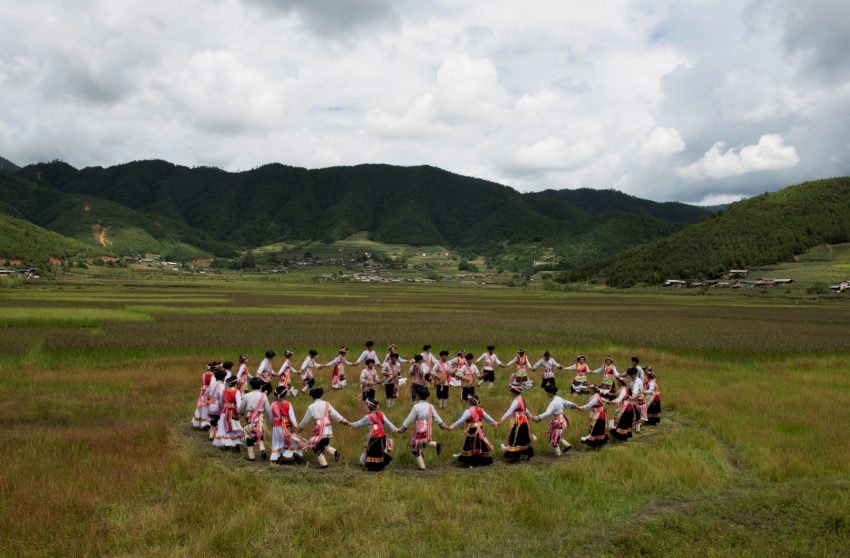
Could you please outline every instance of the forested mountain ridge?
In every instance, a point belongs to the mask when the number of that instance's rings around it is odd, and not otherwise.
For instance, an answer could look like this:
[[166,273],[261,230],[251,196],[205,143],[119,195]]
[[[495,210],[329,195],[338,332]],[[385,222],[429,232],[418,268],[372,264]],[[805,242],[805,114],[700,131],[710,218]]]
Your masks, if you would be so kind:
[[0,213],[0,264],[4,261],[20,261],[22,265],[46,266],[53,258],[63,260],[75,258],[89,258],[110,255],[105,249],[89,246],[54,232],[45,229],[24,220]]
[[755,267],[793,260],[794,256],[820,244],[850,242],[850,176],[807,182],[731,204],[727,209],[716,213],[710,219],[670,236],[624,252],[608,260],[593,263],[564,274],[561,280],[578,280],[598,276],[605,277],[609,286],[628,287],[640,282],[656,284],[668,279],[718,278],[730,269]]
[[567,201],[578,209],[590,213],[599,215],[614,212],[632,213],[652,216],[663,221],[675,223],[697,223],[702,219],[710,217],[713,212],[710,208],[705,208],[677,202],[656,202],[640,198],[614,190],[598,190],[587,188],[578,189],[548,190],[524,194],[528,199],[553,200]]

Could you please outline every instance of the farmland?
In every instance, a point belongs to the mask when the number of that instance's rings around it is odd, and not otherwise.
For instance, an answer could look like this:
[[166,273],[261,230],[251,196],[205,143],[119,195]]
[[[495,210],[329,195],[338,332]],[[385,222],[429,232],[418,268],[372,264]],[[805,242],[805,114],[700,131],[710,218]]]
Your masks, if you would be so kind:
[[[843,556],[850,545],[850,441],[843,431],[850,422],[850,379],[845,370],[850,351],[850,305],[847,301],[721,296],[679,296],[421,287],[414,285],[318,285],[266,282],[182,281],[127,284],[104,282],[0,290],[0,326],[0,364],[0,414],[6,427],[2,450],[6,462],[0,480],[0,555],[110,556],[285,555],[297,556],[518,555],[649,556]],[[407,449],[409,434],[397,435],[393,463],[380,474],[362,472],[358,459],[366,432],[335,425],[335,446],[342,450],[342,461],[320,471],[311,456],[303,465],[274,467],[213,449],[189,424],[204,363],[250,353],[252,373],[266,349],[294,350],[298,364],[310,348],[326,363],[343,344],[357,357],[365,339],[374,339],[381,355],[392,341],[407,358],[425,342],[437,349],[480,351],[491,342],[504,362],[522,345],[535,362],[547,348],[563,366],[584,352],[594,369],[610,353],[622,372],[633,354],[658,371],[666,418],[628,443],[591,451],[581,446],[588,415],[569,410],[566,437],[575,448],[557,460],[546,443],[546,423],[535,424],[537,456],[530,463],[510,468],[500,457],[491,468],[471,471],[457,467],[452,456],[462,445],[462,433],[437,431],[444,454],[426,453],[429,470],[419,474]],[[481,389],[482,407],[498,419],[510,404],[506,370],[497,370],[497,386]],[[327,397],[347,419],[362,418],[354,387]],[[464,410],[456,390],[441,417],[453,422]],[[543,412],[547,399],[537,388],[525,394],[531,411]],[[411,406],[402,400],[386,414],[398,426]],[[505,426],[485,429],[496,448],[506,435]],[[292,400],[300,419],[308,402],[301,395]],[[316,381],[328,389],[329,370],[320,370]],[[555,372],[563,394],[567,373]],[[356,383],[357,371],[351,366],[348,383]]]

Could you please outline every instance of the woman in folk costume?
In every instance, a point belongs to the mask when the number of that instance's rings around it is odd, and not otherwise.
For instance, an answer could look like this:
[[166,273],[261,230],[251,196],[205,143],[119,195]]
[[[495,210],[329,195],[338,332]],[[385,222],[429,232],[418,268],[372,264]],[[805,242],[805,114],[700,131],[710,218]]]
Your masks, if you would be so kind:
[[318,368],[320,369],[324,367],[324,365],[318,363],[315,358],[318,354],[316,350],[310,350],[307,357],[303,363],[299,372],[301,376],[301,381],[302,389],[304,390],[313,388],[315,384],[314,373],[314,369]]
[[352,424],[341,415],[328,403],[322,400],[324,392],[322,388],[313,388],[308,394],[315,400],[307,409],[304,417],[299,425],[298,433],[304,430],[311,421],[315,421],[313,434],[307,442],[306,447],[313,449],[321,468],[326,468],[328,464],[324,454],[330,452],[335,462],[339,460],[340,452],[328,444],[333,437],[331,418],[347,426]]
[[292,386],[291,377],[293,373],[298,373],[298,370],[292,366],[290,360],[293,355],[293,351],[286,350],[284,353],[284,360],[276,375],[279,376],[279,381],[278,386],[283,386],[288,390],[288,395],[295,396],[298,394],[298,390]]
[[614,359],[607,355],[604,360],[604,365],[597,369],[592,371],[594,374],[603,373],[603,379],[599,385],[600,393],[605,399],[612,400],[616,398],[618,394],[618,390],[615,383],[615,379],[619,374],[614,364]]
[[326,365],[333,367],[331,382],[333,389],[341,389],[346,387],[345,364],[350,366],[353,364],[347,361],[346,357],[348,350],[344,347],[339,350],[338,356]]
[[220,403],[222,393],[226,386],[225,381],[227,377],[227,371],[222,368],[215,368],[214,377],[206,393],[207,399],[210,401],[208,410],[210,423],[209,437],[210,441],[214,441],[218,430],[221,410]]
[[444,350],[439,353],[440,358],[432,368],[432,376],[437,393],[438,407],[445,408],[449,396],[450,382],[453,370],[450,362],[448,359],[449,352]]
[[362,419],[351,424],[354,429],[363,426],[370,426],[368,439],[360,460],[367,470],[374,471],[380,471],[390,463],[392,458],[389,454],[394,446],[392,440],[387,438],[385,426],[392,432],[398,432],[396,428],[383,413],[378,410],[379,404],[375,398],[370,398],[365,401],[370,412]]
[[418,354],[413,357],[414,363],[410,366],[409,375],[411,376],[410,393],[412,401],[416,402],[416,394],[418,390],[426,388],[427,377],[426,366],[423,362],[424,358],[422,355]]
[[474,355],[471,353],[466,353],[463,363],[459,370],[459,375],[461,376],[462,392],[462,399],[466,400],[469,395],[475,394],[476,390],[476,380],[478,379],[479,373],[478,369],[474,361]]
[[441,452],[441,445],[432,439],[432,424],[436,423],[441,429],[448,429],[432,405],[426,402],[431,392],[425,388],[417,390],[417,400],[403,424],[398,430],[398,433],[402,433],[414,425],[414,432],[410,442],[410,447],[420,470],[426,470],[423,454],[423,450],[427,447],[435,448],[439,456]]
[[367,341],[365,345],[366,349],[362,352],[359,358],[355,361],[355,365],[363,363],[368,359],[372,359],[375,364],[379,363],[378,362],[378,357],[377,353],[373,350],[374,342],[372,341]]
[[493,464],[492,453],[493,446],[487,439],[483,429],[483,422],[487,422],[492,425],[499,426],[492,417],[479,407],[480,400],[477,395],[473,394],[467,398],[468,408],[455,423],[448,427],[450,431],[465,423],[465,437],[463,447],[460,453],[455,455],[458,461],[471,468]]
[[644,380],[638,376],[639,370],[633,366],[628,369],[630,396],[631,402],[635,411],[635,425],[634,429],[636,433],[640,433],[641,429],[641,422],[648,422],[647,413],[647,405],[644,390]]
[[507,444],[501,446],[509,463],[519,463],[523,456],[529,461],[535,454],[532,445],[535,439],[527,419],[532,416],[528,410],[522,394],[523,389],[521,385],[511,385],[510,390],[515,397],[511,405],[500,421],[495,424],[498,428],[506,419],[511,418],[511,428],[507,440]]
[[243,430],[239,421],[238,408],[241,402],[242,395],[237,386],[238,382],[237,378],[233,376],[226,381],[226,387],[219,392],[220,417],[213,445],[224,450],[233,447],[237,453],[240,451],[243,435]]
[[525,349],[519,349],[517,352],[517,356],[506,364],[501,366],[504,368],[507,367],[514,366],[514,371],[510,379],[509,385],[520,385],[524,387],[531,387],[532,383],[528,378],[528,369],[530,365]]
[[202,385],[201,389],[192,421],[193,427],[200,429],[210,429],[209,408],[210,400],[207,396],[207,392],[214,378],[213,364],[206,366],[206,371],[202,376]]
[[[390,359],[392,353],[397,353],[397,348],[395,344],[393,344],[388,347],[388,352],[385,356],[382,361],[382,365],[387,363]],[[406,363],[410,361],[404,359],[399,356],[396,360],[400,363]]]
[[261,378],[252,378],[249,383],[252,390],[242,396],[238,409],[240,415],[246,419],[244,432],[248,456],[248,461],[255,461],[255,445],[259,447],[262,459],[267,461],[268,457],[264,444],[265,424],[265,414],[269,412],[271,407],[267,394],[262,390],[263,382]]
[[661,419],[661,397],[657,382],[657,377],[654,371],[650,366],[645,369],[645,374],[648,380],[645,397],[649,403],[647,413],[648,424],[659,424]]
[[586,356],[582,354],[577,357],[575,365],[565,368],[565,370],[575,370],[575,375],[572,382],[571,391],[575,393],[584,393],[588,391],[587,373],[589,372],[589,368],[586,363]]
[[555,387],[555,377],[553,369],[564,369],[564,367],[551,358],[550,352],[548,350],[544,352],[543,357],[533,366],[533,370],[535,370],[542,367],[541,388],[545,388],[550,385]]
[[387,405],[388,408],[392,406],[398,397],[399,391],[399,380],[401,373],[401,364],[398,360],[400,356],[396,353],[391,353],[389,359],[382,367],[381,372],[384,378],[384,383]]
[[482,374],[481,379],[478,383],[479,388],[485,382],[489,382],[489,388],[492,388],[495,381],[495,374],[494,369],[495,365],[503,366],[503,365],[494,352],[496,348],[494,345],[489,345],[486,352],[481,355],[477,360],[476,363],[484,362],[482,369]]
[[[246,353],[239,356],[239,366],[237,370],[236,376],[238,380],[238,387],[240,392],[244,393],[246,384],[253,376],[249,373],[247,364],[248,364],[249,357]],[[227,368],[228,372],[231,368]]]
[[558,387],[554,385],[547,385],[544,389],[551,400],[545,412],[533,418],[533,422],[540,422],[551,415],[553,417],[548,426],[550,443],[553,446],[556,456],[560,456],[562,453],[560,445],[563,445],[565,450],[569,450],[572,446],[568,442],[562,438],[564,431],[569,427],[570,423],[566,416],[564,411],[569,408],[576,409],[579,407],[574,403],[557,396]]
[[370,398],[374,398],[376,386],[380,380],[378,373],[374,368],[375,360],[369,357],[365,362],[365,366],[361,372],[360,381],[361,388],[360,399],[365,403]]
[[275,399],[268,412],[269,420],[272,425],[272,447],[270,459],[272,463],[282,464],[286,460],[292,460],[299,461],[303,453],[304,441],[294,432],[297,428],[297,421],[293,406],[284,399],[288,392],[285,386],[279,385],[274,392]]
[[262,384],[261,390],[265,393],[271,393],[272,389],[272,376],[275,375],[274,368],[272,364],[272,360],[276,354],[272,349],[265,352],[265,358],[261,363],[257,371],[257,377],[261,378]]
[[588,403],[583,406],[579,407],[579,410],[588,410],[590,414],[590,418],[589,423],[590,431],[588,435],[581,438],[582,442],[594,448],[606,444],[608,440],[606,418],[604,407],[605,401],[601,398],[599,387],[594,384],[589,384],[588,389],[591,395]]
[[618,396],[612,401],[606,403],[617,405],[614,416],[609,425],[611,431],[611,435],[618,440],[625,441],[632,437],[632,427],[634,423],[634,411],[629,394],[629,390],[626,381],[623,377],[619,376],[616,379],[618,390]]

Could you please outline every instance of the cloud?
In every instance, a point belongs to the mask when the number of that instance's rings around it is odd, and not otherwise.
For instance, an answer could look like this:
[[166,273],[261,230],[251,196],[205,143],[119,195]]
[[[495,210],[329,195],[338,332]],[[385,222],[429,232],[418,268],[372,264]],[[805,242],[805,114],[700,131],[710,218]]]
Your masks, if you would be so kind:
[[758,171],[787,169],[799,165],[800,159],[794,146],[786,146],[783,139],[779,135],[773,134],[768,134],[760,137],[758,144],[728,149],[724,154],[725,142],[717,142],[712,147],[700,160],[686,167],[681,167],[676,170],[680,177],[692,180],[699,180],[707,178],[718,180]]
[[397,27],[400,21],[398,10],[401,3],[394,0],[242,0],[249,6],[256,6],[268,13],[293,14],[297,15],[305,27],[322,36],[333,37],[355,29],[380,27],[384,26]]
[[746,198],[747,196],[740,194],[713,194],[705,197],[695,204],[701,206],[713,206],[730,204]]
[[601,137],[588,138],[571,144],[561,138],[550,136],[535,142],[531,145],[522,146],[506,161],[505,169],[512,173],[534,173],[572,170],[589,162],[599,154],[605,146],[605,140]]
[[671,128],[667,129],[660,127],[654,129],[642,144],[637,154],[644,158],[644,165],[655,159],[668,157],[673,154],[685,151],[686,145],[681,135],[676,128]]
[[768,75],[756,75],[749,69],[735,69],[726,73],[723,83],[718,87],[714,88],[713,93],[720,101],[720,108],[723,119],[734,122],[739,121],[756,121],[783,116],[799,111],[803,108],[804,102],[792,88],[776,85]]
[[496,68],[489,59],[474,60],[465,55],[452,54],[445,58],[437,74],[436,100],[442,117],[457,120],[462,120],[492,117],[496,117],[508,100],[508,95],[499,83]]

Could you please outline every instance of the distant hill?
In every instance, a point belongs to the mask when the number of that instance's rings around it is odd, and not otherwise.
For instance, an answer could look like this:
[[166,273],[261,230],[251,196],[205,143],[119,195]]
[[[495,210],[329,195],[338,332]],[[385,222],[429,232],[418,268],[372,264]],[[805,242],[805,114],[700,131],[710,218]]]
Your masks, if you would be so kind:
[[586,211],[565,200],[549,199],[545,194],[523,195],[509,187],[444,171],[430,166],[404,167],[385,165],[363,165],[312,170],[273,164],[237,174],[206,167],[192,169],[162,161],[140,161],[107,168],[95,167],[78,170],[60,161],[27,166],[17,174],[33,181],[41,171],[42,182],[72,196],[91,196],[121,205],[162,222],[180,223],[217,241],[241,248],[261,246],[282,241],[320,240],[332,242],[366,230],[373,241],[421,246],[443,245],[483,255],[504,252],[504,244],[543,243],[558,250],[568,267],[605,257],[647,241],[667,236],[708,213],[679,203],[664,211],[667,204],[648,202],[632,212],[639,204],[622,202],[624,194],[607,192],[602,195],[619,201],[603,212],[604,202],[590,204],[594,211]]
[[667,237],[622,253],[608,260],[587,265],[565,275],[563,279],[580,280],[595,276],[605,277],[608,284],[617,287],[628,287],[640,282],[658,283],[667,279],[718,278],[728,269],[755,267],[790,261],[799,254],[814,246],[826,243],[832,244],[850,241],[850,176],[804,183],[737,202],[714,214],[710,219]]
[[590,213],[599,215],[613,212],[632,213],[650,216],[663,221],[674,223],[697,223],[702,219],[710,217],[712,209],[675,202],[667,202],[661,203],[639,198],[614,190],[598,190],[586,188],[581,189],[549,190],[525,194],[526,198],[540,200],[559,200],[568,202],[578,209]]
[[4,170],[10,172],[17,172],[21,168],[10,161],[0,156],[0,170]]
[[19,260],[23,266],[44,266],[53,258],[65,260],[72,258],[88,258],[107,255],[112,255],[108,251],[87,245],[35,225],[27,221],[6,215],[0,213],[0,264],[6,260]]

